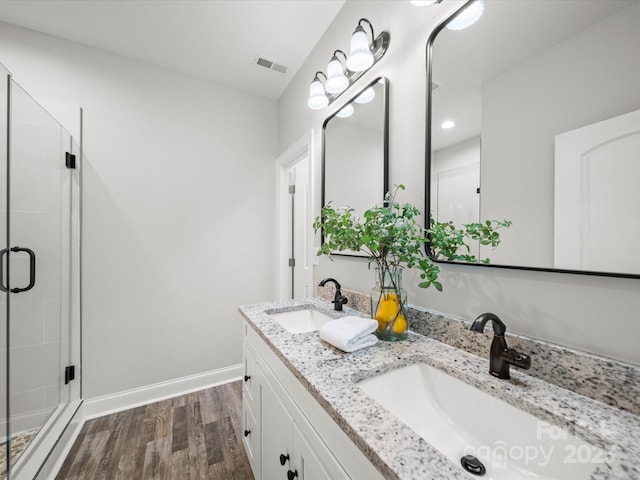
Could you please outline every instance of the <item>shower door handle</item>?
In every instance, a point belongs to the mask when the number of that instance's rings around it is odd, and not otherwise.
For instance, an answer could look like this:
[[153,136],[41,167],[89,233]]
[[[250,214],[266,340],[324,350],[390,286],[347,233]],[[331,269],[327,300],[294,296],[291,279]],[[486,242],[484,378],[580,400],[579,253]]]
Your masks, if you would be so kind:
[[19,247],[16,246],[9,249],[13,252],[25,252],[29,255],[30,261],[30,274],[29,276],[30,280],[28,286],[24,288],[12,288],[9,290],[13,293],[18,293],[25,292],[31,289],[35,285],[36,275],[36,258],[35,254],[31,249]]
[[9,291],[7,287],[5,286],[4,277],[5,274],[4,269],[4,260],[5,254],[7,254],[9,250],[10,249],[5,248],[0,251],[0,291],[4,292],[8,292]]

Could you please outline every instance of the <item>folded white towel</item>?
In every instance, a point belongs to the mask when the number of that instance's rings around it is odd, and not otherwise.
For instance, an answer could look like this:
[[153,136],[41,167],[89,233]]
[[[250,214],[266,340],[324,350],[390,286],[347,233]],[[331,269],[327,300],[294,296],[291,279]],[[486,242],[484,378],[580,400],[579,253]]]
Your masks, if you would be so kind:
[[378,328],[378,323],[376,320],[353,316],[347,316],[329,322],[322,326],[319,333],[321,339],[346,352],[352,352],[375,344],[378,340],[373,333]]

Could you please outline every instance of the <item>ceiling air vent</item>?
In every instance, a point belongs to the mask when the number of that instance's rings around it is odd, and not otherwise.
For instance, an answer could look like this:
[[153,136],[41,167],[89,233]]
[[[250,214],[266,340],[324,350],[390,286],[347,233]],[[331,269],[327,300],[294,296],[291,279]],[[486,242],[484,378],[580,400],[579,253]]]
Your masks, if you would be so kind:
[[256,66],[281,73],[286,75],[288,68],[275,62],[258,55],[257,54],[254,58],[253,64]]

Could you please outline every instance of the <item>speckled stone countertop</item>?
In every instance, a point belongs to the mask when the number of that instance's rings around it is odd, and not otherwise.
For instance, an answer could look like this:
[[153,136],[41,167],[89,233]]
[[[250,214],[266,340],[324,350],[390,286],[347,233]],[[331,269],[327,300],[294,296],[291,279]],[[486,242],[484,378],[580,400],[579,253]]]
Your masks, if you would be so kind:
[[[512,369],[512,379],[508,381],[497,379],[488,374],[488,360],[425,336],[410,332],[408,339],[402,342],[380,342],[374,346],[351,353],[345,353],[320,340],[318,332],[291,334],[270,317],[269,313],[312,307],[336,317],[328,301],[317,298],[240,306],[240,313],[273,350],[287,367],[382,474],[389,479],[467,479],[472,478],[457,464],[452,462],[409,428],[364,394],[357,385],[359,381],[402,366],[418,362],[429,364],[551,424],[561,426],[571,433],[605,450],[601,461],[591,476],[591,480],[612,479],[640,479],[640,418],[632,413],[595,400],[537,378]],[[363,315],[355,310],[345,308],[344,315]]]

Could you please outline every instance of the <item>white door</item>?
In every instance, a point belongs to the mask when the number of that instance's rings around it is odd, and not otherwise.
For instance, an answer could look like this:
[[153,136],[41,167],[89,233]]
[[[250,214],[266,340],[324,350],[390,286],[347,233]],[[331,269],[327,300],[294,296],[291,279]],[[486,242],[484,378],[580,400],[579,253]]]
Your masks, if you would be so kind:
[[635,245],[640,237],[640,222],[637,215],[640,210],[640,110],[555,136],[555,212],[554,267],[609,272],[621,272],[640,273],[640,256]]
[[293,196],[292,209],[293,232],[292,239],[292,251],[295,265],[292,269],[292,298],[299,298],[313,295],[311,255],[311,240],[310,235],[312,222],[310,202],[311,198],[309,157],[307,156],[295,165],[292,169],[292,184],[296,186]]
[[[437,175],[437,210],[436,219],[440,222],[452,222],[458,228],[465,224],[479,222],[479,213],[480,163],[475,163],[442,171]],[[479,256],[479,242],[470,242],[470,251],[461,251],[458,253]]]

